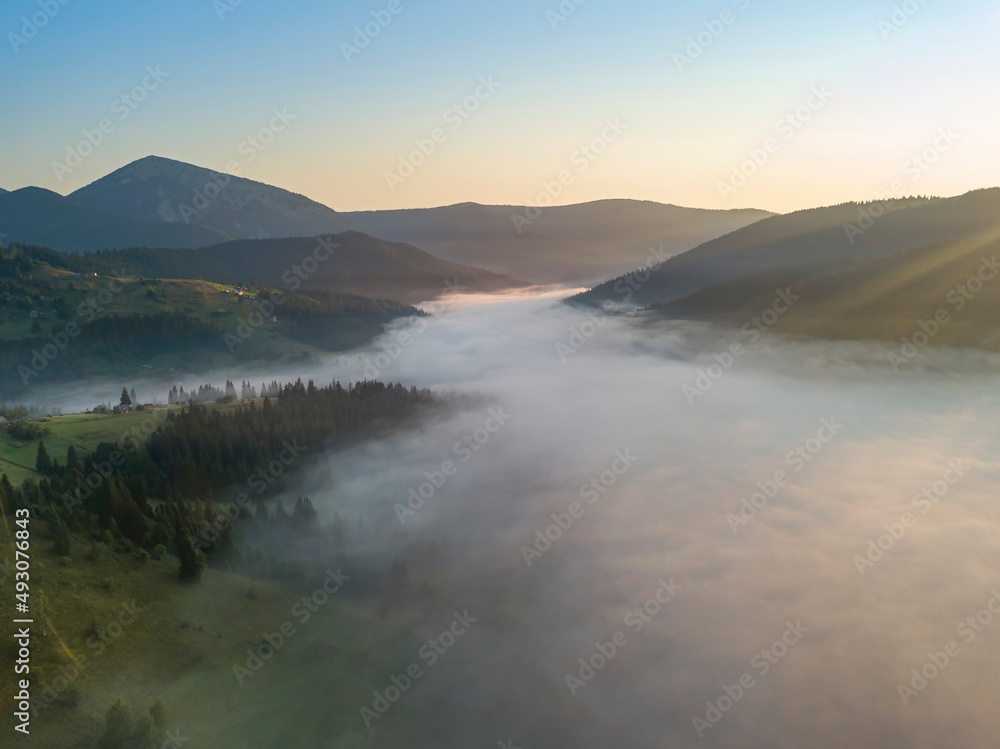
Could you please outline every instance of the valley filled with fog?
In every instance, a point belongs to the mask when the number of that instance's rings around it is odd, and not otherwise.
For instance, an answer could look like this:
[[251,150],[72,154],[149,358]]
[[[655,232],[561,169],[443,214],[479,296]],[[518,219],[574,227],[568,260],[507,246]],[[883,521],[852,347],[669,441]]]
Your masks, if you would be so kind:
[[[400,624],[405,643],[377,678],[366,672],[323,674],[293,665],[313,648],[332,647],[334,618],[321,615],[247,687],[238,688],[225,664],[217,672],[232,718],[199,706],[207,684],[195,678],[173,686],[173,698],[187,704],[185,728],[196,735],[268,746],[286,736],[289,746],[440,746],[607,747],[796,747],[980,745],[1000,727],[994,705],[999,625],[989,607],[1000,610],[1000,509],[996,504],[997,360],[972,351],[924,351],[896,375],[881,345],[749,337],[713,326],[580,311],[560,303],[565,289],[447,298],[430,318],[397,321],[372,348],[343,354],[301,375],[322,383],[370,378],[477,396],[456,412],[313,459],[284,492],[286,501],[308,493],[325,523],[337,515],[362,521],[368,536],[345,550],[347,560],[400,560],[412,582],[430,586],[426,599],[389,602],[381,614]],[[344,682],[366,697],[349,716],[323,717]],[[422,646],[450,628],[457,615],[465,619],[433,654]],[[719,363],[737,340],[747,348],[726,370]],[[401,679],[415,662],[421,675]]]
[[866,0],[848,3],[506,2],[86,2],[17,0],[4,4],[8,98],[0,151],[0,520],[0,749],[557,749],[996,749],[1000,744],[1000,178],[997,2]]

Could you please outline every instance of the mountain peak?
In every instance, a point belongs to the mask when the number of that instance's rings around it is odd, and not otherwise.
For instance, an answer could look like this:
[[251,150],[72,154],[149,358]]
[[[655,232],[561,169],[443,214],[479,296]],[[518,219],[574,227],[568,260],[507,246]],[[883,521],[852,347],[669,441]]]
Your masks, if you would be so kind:
[[155,155],[149,155],[128,163],[76,192],[81,192],[92,186],[109,180],[133,178],[142,181],[150,179],[167,178],[181,178],[186,175],[197,175],[201,176],[220,175],[225,176],[223,172],[177,160]]
[[242,177],[155,155],[149,155],[128,164],[74,192],[69,197],[82,205],[108,211],[114,211],[149,220],[201,225],[237,238],[259,238],[318,234],[336,229],[337,213],[331,209],[304,196]]
[[49,189],[35,186],[28,186],[12,191],[2,191],[8,196],[8,200],[15,201],[21,201],[28,200],[36,202],[47,201],[62,201],[66,199],[63,196]]

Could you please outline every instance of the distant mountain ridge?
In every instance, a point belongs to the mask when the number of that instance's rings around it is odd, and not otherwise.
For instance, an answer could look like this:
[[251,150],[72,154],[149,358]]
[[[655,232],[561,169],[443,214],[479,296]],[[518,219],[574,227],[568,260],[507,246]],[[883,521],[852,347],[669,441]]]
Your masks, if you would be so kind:
[[538,283],[590,284],[644,263],[653,248],[668,257],[772,215],[766,211],[694,209],[637,200],[610,200],[544,209],[526,225],[516,225],[512,217],[525,214],[524,207],[483,205],[468,203],[434,208],[375,211],[339,212],[294,192],[173,160],[150,155],[127,165],[69,195],[72,200],[92,208],[123,213],[148,220],[202,225],[237,239],[255,239],[308,236],[331,232],[359,231],[385,240],[410,243],[451,262],[480,267]]
[[229,235],[198,225],[172,224],[89,208],[51,191],[35,187],[27,187],[15,191],[0,193],[0,234],[8,235],[6,241],[41,245],[67,252],[88,252],[106,248],[144,246],[166,246],[203,247],[229,240]]
[[267,286],[290,291],[319,290],[415,303],[436,298],[451,291],[490,292],[526,285],[513,279],[479,269],[448,262],[407,244],[388,242],[356,232],[346,232],[338,235],[258,240],[235,240],[202,249],[135,248],[103,253],[80,261],[103,271],[123,267],[132,275],[151,278],[200,279],[222,283],[254,282]]
[[467,203],[437,208],[340,213],[338,218],[345,226],[385,238],[413,243],[445,259],[481,267],[542,283],[588,284],[645,263],[652,250],[668,257],[773,215],[767,212],[750,209],[726,211],[687,208],[648,201],[626,200],[601,200],[587,203],[538,209],[538,217],[519,228],[511,218],[524,216],[525,208]]

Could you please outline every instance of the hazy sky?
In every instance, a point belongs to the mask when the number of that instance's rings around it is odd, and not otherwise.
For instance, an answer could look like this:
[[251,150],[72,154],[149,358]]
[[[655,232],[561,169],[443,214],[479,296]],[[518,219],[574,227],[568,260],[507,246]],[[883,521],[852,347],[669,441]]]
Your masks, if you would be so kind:
[[[236,160],[241,175],[294,190],[341,210],[421,206],[463,202],[530,204],[565,169],[568,178],[555,204],[623,196],[702,207],[757,207],[780,211],[870,197],[899,181],[903,192],[949,195],[997,184],[1000,158],[994,139],[1000,121],[996,77],[1000,12],[986,0],[910,1],[906,23],[891,29],[893,3],[879,0],[803,3],[774,0],[720,0],[710,3],[590,0],[517,0],[486,4],[454,0],[332,3],[309,0],[176,0],[170,3],[66,0],[50,18],[38,0],[9,0],[0,11],[0,91],[0,188],[40,185],[65,194],[139,157],[155,154],[221,170]],[[111,122],[102,143],[59,181],[52,166],[105,118]],[[437,128],[442,129],[434,153],[391,190],[385,175]],[[723,198],[719,186],[752,149],[761,149],[774,137],[766,162],[738,189]],[[295,117],[260,152],[244,141],[272,122],[275,107]],[[798,130],[776,123],[807,103],[814,87],[830,92]],[[363,49],[345,49],[375,13],[391,20]],[[690,64],[675,59],[701,31],[708,44]],[[482,98],[467,119],[444,113],[478,91]],[[615,137],[592,162],[578,150],[603,134]],[[150,89],[133,109],[118,99],[145,81]],[[927,170],[907,161],[938,144]],[[619,134],[606,128],[610,117],[626,126]],[[500,84],[492,92],[480,85],[480,76]],[[167,74],[160,82],[148,75],[147,66]],[[46,21],[37,31],[25,18]]]

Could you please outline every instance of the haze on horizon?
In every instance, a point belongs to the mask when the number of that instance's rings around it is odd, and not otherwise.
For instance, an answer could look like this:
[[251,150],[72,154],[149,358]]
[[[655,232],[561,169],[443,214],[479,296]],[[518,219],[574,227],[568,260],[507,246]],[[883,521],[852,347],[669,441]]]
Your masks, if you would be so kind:
[[[138,158],[154,154],[224,171],[234,161],[243,176],[305,194],[338,210],[420,207],[466,202],[530,205],[564,172],[570,177],[551,202],[562,205],[606,198],[634,198],[705,208],[753,207],[781,212],[874,197],[898,186],[902,194],[953,195],[996,184],[1000,155],[993,143],[1000,112],[996,90],[998,10],[984,0],[945,3],[856,0],[821,7],[755,0],[730,0],[703,7],[646,0],[514,2],[490,9],[449,0],[431,5],[387,0],[332,7],[310,0],[292,6],[249,2],[186,0],[165,6],[118,1],[62,4],[29,39],[23,21],[43,12],[37,2],[15,0],[0,12],[7,100],[0,122],[7,143],[19,144],[0,153],[0,187],[10,190],[33,184],[66,194]],[[52,168],[105,118],[111,123],[98,146],[66,173]],[[426,144],[441,129],[432,154],[399,182],[387,178],[422,140]],[[767,158],[746,182],[724,196],[720,189],[750,152]],[[247,140],[273,123],[283,128],[258,149]],[[590,159],[579,149],[604,134],[603,153]],[[120,98],[146,83],[142,102]],[[367,45],[355,30],[380,28]],[[934,163],[916,163],[929,148]],[[290,115],[285,123],[274,120],[274,110]]]

